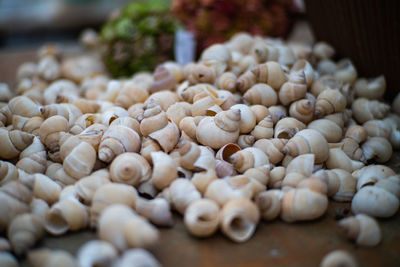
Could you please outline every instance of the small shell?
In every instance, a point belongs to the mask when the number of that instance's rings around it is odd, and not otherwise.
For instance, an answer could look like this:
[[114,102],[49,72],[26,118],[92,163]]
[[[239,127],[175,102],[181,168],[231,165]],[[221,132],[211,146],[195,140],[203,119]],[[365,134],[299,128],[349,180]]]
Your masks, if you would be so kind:
[[151,154],[153,166],[153,170],[151,179],[154,185],[157,189],[161,190],[170,185],[178,176],[177,171],[177,167],[173,159],[167,154],[163,152],[152,152]]
[[24,254],[27,251],[40,239],[43,237],[44,231],[43,226],[39,218],[32,214],[26,213],[14,218],[9,226],[7,235],[14,252],[18,255]]
[[[297,188],[298,189],[292,189],[285,193],[282,199],[282,206],[281,217],[284,221],[289,222],[311,220],[318,218],[324,214],[327,209],[328,204],[328,200],[327,196],[323,193],[319,191],[310,190],[309,188]],[[307,183],[309,179],[305,179],[298,185],[301,186],[301,183]],[[315,179],[313,180],[316,182],[319,180]],[[319,182],[325,185],[322,181]]]
[[298,155],[309,153],[313,153],[315,156],[315,163],[318,164],[323,162],[328,159],[329,153],[328,143],[324,137],[318,132],[314,130],[310,129],[306,129],[299,132],[293,137],[289,140],[283,149],[284,154],[286,151],[290,156],[295,157]]
[[137,103],[143,103],[147,99],[149,95],[146,89],[138,85],[134,82],[131,80],[124,82],[121,89],[115,99],[115,104],[126,109],[127,109],[131,106]]
[[6,161],[0,161],[0,186],[2,186],[7,183],[14,180],[17,180],[19,175],[17,167],[11,163],[10,163]]
[[140,154],[134,153],[123,153],[116,157],[111,164],[110,169],[110,177],[112,181],[117,182],[123,183],[135,186],[137,186],[151,178],[151,168],[149,164]]
[[190,83],[190,84],[207,83],[214,84],[217,74],[214,68],[208,65],[199,63],[201,64],[195,64],[188,69],[187,65],[184,68],[184,72],[186,72],[187,78]]
[[382,102],[380,102],[376,100],[369,100],[365,98],[358,98],[353,102],[352,107],[353,115],[357,122],[361,124],[364,123],[369,120],[378,119],[383,119],[389,111],[390,110],[390,106],[389,105]]
[[62,79],[61,80],[57,80],[50,84],[43,93],[44,101],[46,105],[57,103],[71,103],[79,97],[79,88],[72,82],[68,80]]
[[237,145],[242,149],[253,146],[253,145],[255,141],[255,137],[252,135],[240,135],[237,141]]
[[249,133],[255,127],[256,123],[256,117],[252,110],[251,110],[249,106],[242,104],[236,104],[229,109],[232,110],[240,110],[240,121],[239,126],[240,132],[241,134],[245,133]]
[[200,199],[190,203],[190,204],[185,211],[184,218],[184,222],[186,227],[191,234],[198,237],[205,237],[210,236],[215,233],[218,228],[219,222],[219,206],[213,201],[209,199]]
[[249,147],[239,151],[230,156],[230,161],[239,173],[243,173],[247,170],[251,168],[256,168],[262,165],[269,164],[268,156],[261,150],[257,148],[253,147]]
[[92,200],[92,204],[90,208],[90,212],[91,226],[96,228],[98,218],[102,212],[107,206],[118,203],[126,205],[131,207],[135,207],[138,196],[137,192],[134,187],[128,185],[116,183],[107,183],[98,188],[95,193]]
[[0,142],[1,146],[0,153],[0,159],[11,159],[16,157],[25,149],[33,143],[34,135],[18,130],[9,131],[4,128],[0,128]]
[[64,250],[53,250],[41,248],[43,249],[39,249],[33,250],[28,253],[28,261],[31,267],[50,267],[54,266],[67,267],[75,267],[76,265],[75,258],[68,252]]
[[278,106],[272,106],[268,108],[270,114],[275,125],[279,120],[280,120],[286,117],[287,115],[287,111],[285,107],[280,105],[276,105]]
[[273,105],[276,105],[278,101],[278,96],[274,89],[268,85],[266,84],[260,83],[252,86],[243,96],[250,104],[260,104],[264,106],[269,107]]
[[203,195],[211,182],[217,179],[217,176],[215,171],[215,167],[212,169],[210,169],[205,171],[194,173],[192,177],[191,181],[195,186],[198,191]]
[[315,103],[313,101],[306,99],[303,99],[296,101],[291,104],[289,110],[289,115],[294,118],[304,123],[308,123],[313,120],[314,114],[314,107]]
[[343,202],[350,202],[355,194],[357,180],[353,178],[351,174],[345,170],[339,169],[333,169],[331,170],[320,170],[313,174],[313,177],[316,177],[324,181],[327,185],[328,192],[327,193],[329,197],[336,201]]
[[273,137],[274,133],[274,131],[272,118],[270,115],[266,117],[257,124],[251,133],[252,136],[254,136],[255,140],[264,139],[268,139]]
[[173,218],[172,214],[170,210],[170,206],[167,200],[163,198],[156,198],[151,200],[147,200],[143,198],[138,198],[135,205],[135,209],[138,214],[146,218],[154,224],[158,226],[173,226]]
[[306,128],[306,125],[300,121],[294,118],[288,117],[280,120],[279,120],[275,126],[274,131],[274,138],[287,139],[289,139],[296,135],[299,131],[301,131]]
[[262,105],[251,105],[250,108],[253,112],[256,117],[256,123],[258,123],[267,116],[270,115],[269,109],[266,107]]
[[223,111],[219,113],[214,117],[206,117],[201,120],[197,127],[196,132],[196,137],[199,143],[204,145],[209,146],[215,149],[220,148],[228,143],[235,143],[239,135],[239,127],[241,115],[239,109],[235,109],[233,110]]
[[275,90],[278,90],[287,80],[286,76],[282,68],[279,63],[271,61],[264,64],[261,64],[252,69],[252,71],[256,77],[257,81],[261,83],[266,83],[270,86]]
[[103,135],[100,143],[98,156],[100,160],[109,163],[117,156],[123,153],[128,152],[139,152],[141,143],[140,137],[136,131],[126,126],[122,125],[111,125]]
[[125,251],[122,255],[117,261],[113,262],[113,267],[138,267],[142,266],[153,267],[160,267],[162,266],[153,255],[146,250],[140,248],[136,248],[134,249],[129,249]]
[[314,154],[303,154],[294,158],[288,165],[286,169],[286,175],[292,173],[296,173],[301,174],[307,177],[309,177],[312,173],[314,169],[314,162],[315,158]]
[[335,51],[333,47],[327,43],[322,41],[319,41],[321,42],[317,42],[313,47],[313,51],[312,52],[315,57],[320,60],[323,59],[328,59],[332,57],[335,53]]
[[363,167],[364,165],[363,163],[359,161],[353,160],[342,150],[339,148],[331,148],[333,149],[329,149],[329,154],[328,158],[325,163],[328,169],[332,169],[339,168],[345,170],[349,172],[352,172]]
[[259,209],[261,214],[261,218],[264,220],[269,221],[273,220],[278,217],[281,211],[281,198],[282,200],[284,194],[281,190],[277,190],[273,189],[274,190],[270,190],[259,193],[256,197],[255,202]]
[[143,138],[142,141],[140,153],[142,157],[143,157],[150,163],[152,163],[151,153],[153,152],[160,151],[162,150],[159,144],[154,140],[150,138]]
[[327,89],[322,92],[318,95],[316,104],[315,105],[315,116],[318,118],[322,117],[326,115],[343,111],[346,107],[347,103],[346,99],[342,93],[339,90],[335,89]]
[[69,230],[74,231],[86,228],[89,224],[89,215],[87,207],[82,204],[77,200],[71,197],[61,200],[52,206],[48,212],[47,212],[44,225],[46,230],[50,233],[54,235],[61,235],[65,233]]
[[270,172],[270,178],[268,182],[268,187],[271,188],[281,188],[282,182],[284,178],[286,175],[286,168],[281,166],[280,166],[273,168]]
[[168,118],[172,120],[176,125],[179,125],[182,119],[188,116],[191,116],[191,106],[189,103],[185,102],[178,102],[170,106],[166,112]]
[[290,74],[289,79],[286,83],[283,84],[279,91],[279,100],[282,105],[286,106],[295,101],[304,98],[306,94],[307,90],[307,86],[305,78],[305,74],[304,71],[297,71],[299,72],[294,72]]
[[220,223],[222,232],[226,235],[232,240],[236,242],[241,243],[249,240],[254,233],[260,217],[260,214],[257,207],[254,203],[249,200],[245,199],[238,199],[236,200],[232,200],[225,204],[221,210],[220,219]]
[[275,164],[279,164],[277,163],[281,162],[284,157],[284,153],[282,151],[283,147],[286,145],[287,141],[286,139],[282,139],[274,138],[272,139],[261,139],[257,141],[254,143],[254,147],[259,149],[261,150],[268,156],[270,163]]
[[254,85],[257,83],[257,78],[255,74],[252,71],[248,70],[239,76],[236,82],[236,87],[243,93],[244,93]]
[[396,174],[390,167],[383,165],[369,165],[353,172],[352,174],[355,179],[357,179],[357,190],[359,190],[363,187],[368,185],[375,184],[378,180],[382,179],[387,178]]
[[356,261],[353,256],[349,253],[343,250],[335,250],[325,255],[320,264],[320,267],[337,267],[341,266],[350,267],[356,267],[358,266]]
[[46,151],[44,146],[38,137],[35,137],[31,145],[24,149],[20,154],[20,160],[16,163],[16,167],[28,173],[44,173],[46,169]]
[[308,129],[312,129],[317,131],[323,135],[328,143],[330,143],[339,142],[342,138],[343,131],[342,130],[338,125],[331,121],[326,119],[319,119],[311,122],[307,127]]
[[105,209],[100,216],[98,233],[100,238],[105,241],[112,243],[118,250],[122,251],[130,247],[149,247],[154,245],[158,241],[159,235],[159,231],[142,217],[138,215],[131,209],[128,206],[120,204],[113,204]]
[[358,191],[353,198],[351,208],[353,213],[356,214],[363,213],[374,217],[387,218],[392,216],[396,213],[399,208],[399,200],[396,196],[382,188],[374,186],[365,186]]
[[375,78],[367,80],[368,79],[362,78],[358,79],[355,83],[354,88],[355,92],[358,97],[364,97],[370,99],[381,99],[384,94],[386,90],[386,82],[385,77],[382,75]]
[[94,148],[90,144],[86,142],[82,142],[72,149],[72,151],[65,158],[63,162],[63,168],[66,173],[72,177],[78,179],[88,175],[92,172],[96,159],[96,152]]
[[109,176],[110,178],[109,171],[106,169],[101,169],[99,170],[94,172],[88,176],[82,178],[74,184],[74,187],[79,198],[80,199],[86,204],[90,204],[92,201],[94,195],[98,188],[105,184],[110,183],[110,181]]
[[357,78],[357,71],[354,66],[350,59],[345,58],[345,59],[340,60],[337,64],[336,68],[336,72],[334,73],[334,77],[338,80],[342,81],[344,83],[354,83]]
[[256,168],[251,168],[247,170],[243,173],[243,176],[256,180],[263,185],[267,185],[269,181],[270,177],[270,171],[272,167],[270,164],[265,164],[267,165],[263,165]]
[[107,265],[111,263],[115,259],[118,257],[118,253],[116,249],[109,243],[104,241],[98,240],[93,240],[88,242],[87,242],[81,247],[77,253],[77,261],[80,267],[92,267],[96,266]]
[[162,65],[159,66],[157,66],[153,74],[154,80],[152,84],[150,85],[149,90],[150,93],[154,93],[158,91],[165,90],[173,90],[177,84],[177,79],[176,81],[172,73],[164,66]]
[[358,245],[365,246],[373,247],[379,244],[381,240],[381,231],[377,222],[374,218],[367,216],[369,215],[359,214],[353,217],[345,218],[339,221],[339,226],[345,230],[347,235],[349,239],[354,240]]
[[365,141],[361,147],[363,151],[363,154],[366,160],[374,159],[376,162],[381,163],[388,162],[392,155],[392,147],[390,143],[386,138],[380,137],[371,137],[366,142]]
[[359,144],[364,142],[367,138],[367,132],[365,128],[359,125],[353,125],[355,126],[351,126],[346,130],[345,137],[347,138],[351,138],[357,142]]
[[58,201],[60,193],[62,189],[62,187],[51,179],[45,175],[39,174],[35,174],[34,177],[35,177],[35,181],[33,189],[34,196],[41,199],[45,200],[48,204],[52,204]]
[[386,139],[388,139],[392,130],[392,127],[386,121],[382,120],[369,120],[363,124],[364,129],[367,131],[368,136],[373,137],[382,137]]
[[35,135],[39,135],[39,131],[40,127],[44,120],[40,117],[34,116],[36,117],[28,118],[17,115],[13,115],[12,118],[12,124],[15,130],[21,130]]
[[217,84],[218,88],[221,89],[229,91],[233,93],[234,93],[236,89],[236,85],[237,77],[234,73],[230,72],[225,72],[220,76],[218,77]]
[[40,111],[42,115],[43,118],[49,118],[53,116],[58,115],[62,116],[68,120],[69,127],[70,127],[75,123],[76,119],[80,117],[82,113],[79,108],[72,104],[67,103],[64,103],[60,104],[52,104],[40,107]]
[[169,188],[164,189],[162,196],[168,200],[173,208],[179,212],[179,213],[184,214],[187,207],[190,203],[196,200],[201,199],[201,194],[197,190],[195,186],[188,180],[179,178],[172,183]]
[[304,71],[306,83],[307,83],[307,87],[310,87],[314,79],[314,71],[311,65],[307,60],[301,59],[299,60],[297,60],[295,64],[293,66],[291,70],[291,72],[294,72],[302,70]]
[[40,116],[41,114],[39,109],[39,105],[29,98],[25,96],[16,96],[9,101],[8,106],[9,109],[13,115],[17,115],[30,118],[36,116]]

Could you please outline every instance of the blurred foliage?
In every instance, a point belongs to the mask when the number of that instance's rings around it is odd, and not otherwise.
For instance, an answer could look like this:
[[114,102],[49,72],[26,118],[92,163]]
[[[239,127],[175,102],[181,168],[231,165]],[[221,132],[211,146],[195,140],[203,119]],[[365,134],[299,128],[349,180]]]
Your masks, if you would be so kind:
[[116,77],[127,76],[139,71],[153,70],[158,63],[173,58],[173,49],[174,33],[178,26],[178,24],[174,17],[169,13],[170,1],[166,0],[144,0],[131,3],[115,14],[112,14],[110,19],[103,27],[101,31],[101,37],[104,45],[103,50],[103,54],[104,60],[111,74]]

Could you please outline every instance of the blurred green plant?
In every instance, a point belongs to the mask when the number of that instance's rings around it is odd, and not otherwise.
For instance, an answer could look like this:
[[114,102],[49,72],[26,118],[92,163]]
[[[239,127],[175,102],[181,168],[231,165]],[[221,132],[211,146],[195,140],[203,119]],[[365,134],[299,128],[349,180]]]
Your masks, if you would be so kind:
[[104,45],[102,53],[106,65],[113,76],[118,77],[127,77],[138,71],[146,71],[153,70],[158,63],[168,60],[173,58],[173,44],[175,31],[178,27],[178,23],[173,16],[169,13],[170,5],[170,1],[166,0],[142,0],[133,2],[129,4],[121,10],[111,16],[110,20],[105,24],[101,30],[100,36]]

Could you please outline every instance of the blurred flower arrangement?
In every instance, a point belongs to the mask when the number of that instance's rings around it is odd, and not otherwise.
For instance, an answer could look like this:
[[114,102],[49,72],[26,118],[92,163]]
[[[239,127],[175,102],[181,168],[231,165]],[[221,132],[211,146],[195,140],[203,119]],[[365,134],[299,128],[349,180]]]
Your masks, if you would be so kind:
[[291,0],[195,0],[173,0],[171,9],[173,13],[185,26],[190,31],[195,34],[198,45],[200,51],[212,44],[224,41],[228,39],[235,33],[241,31],[245,31],[255,35],[266,35],[275,37],[284,36],[288,33],[291,25],[290,17],[297,9],[295,1]]
[[170,1],[163,0],[134,1],[118,12],[111,14],[109,21],[103,27],[100,34],[103,44],[104,42],[103,53],[104,61],[110,72],[114,77],[127,76],[139,71],[152,70],[159,63],[173,58],[173,48],[174,34],[178,24],[176,20],[170,12]]
[[173,59],[174,34],[181,23],[186,29],[194,34],[197,44],[198,53],[213,43],[222,42],[230,38],[236,32],[245,31],[255,35],[284,36],[288,33],[291,25],[290,17],[296,10],[295,0],[172,0],[172,4],[170,0],[139,0],[131,3],[121,10],[111,15],[109,20],[103,27],[100,34],[102,40],[104,61],[110,72],[114,77],[127,76],[139,71],[153,70],[157,64],[167,60]]

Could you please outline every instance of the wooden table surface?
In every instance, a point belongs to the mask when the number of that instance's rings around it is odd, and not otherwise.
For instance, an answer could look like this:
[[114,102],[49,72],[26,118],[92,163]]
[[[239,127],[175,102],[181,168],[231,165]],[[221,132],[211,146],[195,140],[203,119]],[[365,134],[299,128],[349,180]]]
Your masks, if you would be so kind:
[[[382,232],[382,242],[376,247],[372,248],[360,247],[349,241],[339,228],[335,216],[337,211],[344,208],[349,208],[349,204],[330,202],[327,213],[321,218],[312,222],[296,223],[289,224],[279,220],[271,222],[260,222],[254,235],[248,242],[241,244],[235,244],[219,232],[210,238],[200,239],[190,236],[184,226],[180,215],[175,215],[175,223],[173,227],[168,229],[161,229],[161,238],[159,244],[151,251],[164,266],[188,266],[192,267],[201,266],[317,266],[325,254],[336,249],[344,249],[354,255],[360,266],[400,266],[400,214],[398,213],[392,218],[379,221]],[[53,237],[48,235],[35,246],[36,248],[43,247],[68,250],[75,255],[80,246],[89,240],[97,238],[95,232],[87,230],[67,234],[61,237]],[[0,81],[13,82],[14,80],[16,67],[22,62],[35,59],[35,49],[12,51],[0,51]],[[400,172],[400,153],[396,152],[388,165],[394,168],[396,172]],[[27,266],[26,259],[21,259],[22,266]]]

